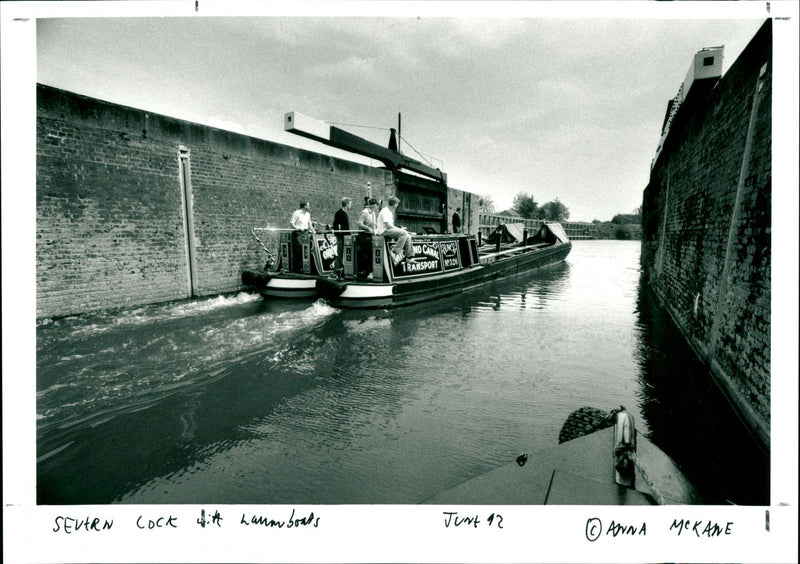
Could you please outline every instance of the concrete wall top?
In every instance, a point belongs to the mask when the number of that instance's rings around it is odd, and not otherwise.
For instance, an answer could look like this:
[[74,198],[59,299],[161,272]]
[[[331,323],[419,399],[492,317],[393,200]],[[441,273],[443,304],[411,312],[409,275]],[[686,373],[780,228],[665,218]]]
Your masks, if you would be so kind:
[[268,157],[275,161],[290,165],[324,169],[335,169],[342,172],[363,172],[374,167],[250,136],[97,99],[37,83],[37,109],[38,117],[73,121],[78,120],[87,126],[114,130],[125,136],[128,141],[145,141],[149,138],[170,139],[189,146],[202,145],[218,152],[228,151],[242,156]]

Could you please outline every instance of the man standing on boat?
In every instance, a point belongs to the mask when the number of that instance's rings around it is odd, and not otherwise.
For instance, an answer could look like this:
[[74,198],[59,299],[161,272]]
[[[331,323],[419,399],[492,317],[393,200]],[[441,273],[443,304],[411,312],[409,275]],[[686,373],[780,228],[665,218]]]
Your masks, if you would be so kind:
[[394,216],[400,201],[395,195],[388,198],[388,205],[379,212],[377,219],[376,230],[376,234],[395,239],[395,243],[391,249],[392,259],[394,264],[398,264],[404,257],[401,249],[404,251],[406,260],[413,260],[414,256],[414,250],[411,236],[405,229],[395,226],[394,221]]
[[336,211],[333,222],[333,227],[334,231],[348,231],[350,228],[348,211],[351,207],[351,199],[346,197],[341,199],[341,207]]
[[358,219],[357,226],[360,231],[357,242],[358,242],[357,262],[359,274],[368,278],[372,277],[371,267],[372,237],[376,230],[378,210],[378,201],[374,198],[369,198]]
[[457,207],[455,212],[452,217],[452,224],[454,233],[460,233],[461,227],[461,219],[460,214],[461,208]]
[[302,244],[299,237],[303,236],[306,237],[308,233],[314,233],[313,222],[310,214],[308,201],[301,201],[298,208],[293,214],[290,221],[291,226],[296,230],[291,233],[292,253],[292,263],[297,269],[302,263]]
[[341,207],[336,211],[333,222],[333,229],[335,233],[337,246],[338,267],[343,269],[343,264],[341,258],[341,251],[344,247],[344,232],[350,230],[348,210],[351,208],[351,199],[347,197],[341,199]]
[[372,234],[375,233],[377,219],[378,201],[374,198],[369,198],[359,217],[357,224],[359,230],[368,234]]
[[291,218],[290,223],[295,230],[300,231],[305,231],[314,232],[313,225],[310,214],[309,203],[308,201],[301,201],[297,210],[293,214]]

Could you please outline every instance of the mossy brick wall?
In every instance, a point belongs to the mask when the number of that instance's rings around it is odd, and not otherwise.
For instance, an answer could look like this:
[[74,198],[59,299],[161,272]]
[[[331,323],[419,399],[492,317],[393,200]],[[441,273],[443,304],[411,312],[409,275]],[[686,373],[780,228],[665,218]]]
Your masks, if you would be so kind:
[[763,444],[769,446],[770,410],[771,137],[772,36],[770,22],[766,22],[737,60],[713,88],[704,84],[683,103],[673,122],[663,150],[655,162],[643,200],[643,231],[642,264],[650,283],[701,358],[709,364],[710,369]]
[[355,213],[370,181],[375,188],[393,184],[392,174],[387,171],[217,129],[100,101],[38,84],[37,91],[37,208],[36,243],[37,317],[54,317],[190,297],[187,240],[179,158],[181,148],[188,150],[194,231],[196,296],[239,290],[241,269],[262,265],[266,256],[249,233],[253,226],[288,227],[289,217],[301,198],[311,200],[314,218],[330,223],[343,195],[353,196]]

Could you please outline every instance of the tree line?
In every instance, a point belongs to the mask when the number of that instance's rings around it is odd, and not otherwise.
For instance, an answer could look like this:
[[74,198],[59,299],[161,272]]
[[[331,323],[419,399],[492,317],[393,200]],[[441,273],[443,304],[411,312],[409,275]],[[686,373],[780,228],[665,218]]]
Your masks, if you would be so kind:
[[[525,219],[529,219],[562,222],[567,221],[570,214],[569,209],[557,198],[552,201],[539,205],[534,196],[521,191],[514,198],[511,209]],[[482,212],[489,214],[496,213],[494,201],[490,195],[485,194],[480,196],[479,204]]]
[[[557,198],[549,202],[539,205],[534,196],[522,191],[514,197],[511,209],[525,219],[530,219],[561,222],[568,221],[570,214],[568,207]],[[592,220],[598,239],[617,239],[634,240],[641,239],[641,225],[642,219],[641,206],[628,213],[617,214],[609,221]],[[493,199],[490,194],[483,194],[478,197],[481,213],[492,214],[497,213]]]

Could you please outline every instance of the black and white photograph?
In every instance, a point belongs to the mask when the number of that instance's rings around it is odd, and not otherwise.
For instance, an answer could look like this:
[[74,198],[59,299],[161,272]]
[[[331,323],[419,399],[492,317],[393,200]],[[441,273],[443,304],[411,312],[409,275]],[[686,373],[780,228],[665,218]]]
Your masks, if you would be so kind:
[[11,562],[554,562],[792,562],[797,552],[798,125],[797,2],[343,2],[198,2],[2,3],[3,113],[2,125],[4,552]]

